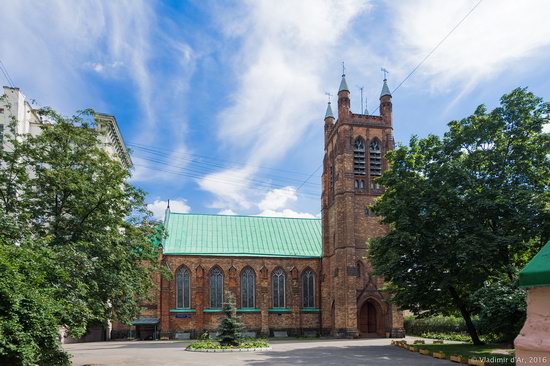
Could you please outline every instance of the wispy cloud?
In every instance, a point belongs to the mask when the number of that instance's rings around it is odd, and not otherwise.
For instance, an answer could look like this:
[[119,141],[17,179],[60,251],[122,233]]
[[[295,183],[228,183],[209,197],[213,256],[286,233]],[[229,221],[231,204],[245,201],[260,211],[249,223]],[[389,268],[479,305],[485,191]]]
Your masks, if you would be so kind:
[[[249,156],[247,164],[241,169],[230,169],[210,175],[199,181],[201,188],[217,196],[217,203],[232,204],[231,208],[250,208],[250,197],[263,193],[256,188],[252,193],[246,180],[257,171],[256,166],[276,161],[285,155],[300,139],[307,128],[319,123],[322,113],[319,106],[323,104],[328,68],[335,63],[335,56],[342,47],[338,42],[353,19],[369,8],[368,2],[359,0],[339,1],[298,1],[286,0],[277,2],[261,1],[246,1],[243,7],[234,11],[240,15],[233,17],[225,16],[222,25],[226,37],[242,39],[242,47],[232,61],[239,73],[237,86],[230,96],[232,104],[218,115],[218,139],[227,143],[229,148],[237,149]],[[217,178],[239,174],[243,183],[241,187],[228,188]]]
[[[429,86],[431,90],[437,92],[453,90],[466,94],[482,81],[491,79],[511,69],[518,68],[521,62],[529,62],[530,58],[549,54],[550,38],[550,23],[547,19],[550,9],[550,2],[534,0],[517,1],[511,0],[494,1],[484,0],[474,11],[426,62],[415,75],[416,83],[413,79],[405,87],[417,87],[419,82]],[[392,15],[392,48],[395,59],[412,66],[418,63],[472,8],[479,0],[469,0],[446,2],[435,0],[422,0],[413,2],[388,2]]]
[[[150,145],[159,144],[161,139],[163,147],[180,151],[186,148],[183,143],[186,134],[185,105],[183,101],[195,62],[193,51],[187,43],[183,32],[167,33],[164,26],[171,21],[164,18],[156,8],[157,3],[141,0],[77,2],[57,0],[37,2],[23,0],[3,5],[0,17],[0,54],[16,82],[30,98],[35,99],[42,105],[49,105],[68,114],[85,107],[92,107],[101,112],[113,113],[108,91],[98,87],[97,79],[114,80],[125,84],[129,99],[133,99],[137,108],[137,120],[125,121],[119,118],[126,139]],[[142,166],[137,165],[134,180],[150,177]],[[171,175],[157,171],[157,180]],[[159,68],[158,63],[167,59],[171,61]],[[125,130],[123,125],[130,125],[134,128]]]

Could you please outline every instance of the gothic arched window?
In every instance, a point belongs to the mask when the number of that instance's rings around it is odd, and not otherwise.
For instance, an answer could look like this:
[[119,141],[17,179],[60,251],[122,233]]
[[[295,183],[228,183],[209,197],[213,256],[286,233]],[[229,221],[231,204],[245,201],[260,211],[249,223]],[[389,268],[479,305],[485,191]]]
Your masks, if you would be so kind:
[[303,273],[302,278],[302,284],[303,306],[305,308],[311,308],[315,307],[315,276],[313,272],[309,269]]
[[223,276],[221,270],[218,268],[214,268],[210,274],[210,308],[222,308],[223,302]]
[[355,138],[354,147],[354,174],[359,175],[365,175],[365,145],[364,141],[361,137]]
[[253,270],[249,267],[242,272],[241,277],[241,308],[255,308],[255,275]]
[[382,176],[382,166],[381,151],[380,144],[379,140],[375,139],[370,144],[369,154],[370,160],[370,172],[371,176]]
[[181,267],[176,274],[176,308],[190,308],[190,270],[186,267]]
[[272,277],[273,306],[275,308],[285,308],[285,274],[283,270],[279,268],[273,272]]

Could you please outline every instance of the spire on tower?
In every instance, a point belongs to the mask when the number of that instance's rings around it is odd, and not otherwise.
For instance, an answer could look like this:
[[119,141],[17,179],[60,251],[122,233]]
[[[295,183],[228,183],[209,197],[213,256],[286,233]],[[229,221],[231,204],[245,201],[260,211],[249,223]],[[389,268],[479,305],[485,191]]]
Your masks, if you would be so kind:
[[381,99],[384,96],[392,96],[389,88],[387,84],[387,74],[390,72],[386,69],[381,67],[381,71],[384,73],[384,77],[382,90],[380,96]]
[[335,118],[333,114],[331,106],[331,102],[329,101],[327,105],[327,107],[325,115],[325,119],[330,118]]
[[338,93],[340,93],[342,91],[348,91],[349,93],[349,89],[345,78],[345,74],[342,74],[341,84],[340,82],[340,84]]
[[384,78],[382,90],[380,96],[381,99],[384,96],[392,96],[389,88],[387,84],[387,80],[385,79]]

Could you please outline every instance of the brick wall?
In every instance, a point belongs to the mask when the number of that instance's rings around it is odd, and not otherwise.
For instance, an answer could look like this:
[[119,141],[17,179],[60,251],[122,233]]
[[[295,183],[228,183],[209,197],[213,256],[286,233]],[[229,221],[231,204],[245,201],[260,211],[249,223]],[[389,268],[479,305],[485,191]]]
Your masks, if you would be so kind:
[[[237,302],[237,308],[240,309],[240,276],[243,269],[250,266],[255,274],[255,312],[238,312],[246,328],[263,335],[270,335],[275,330],[285,330],[291,335],[302,335],[305,330],[320,330],[320,312],[302,312],[302,293],[301,284],[302,273],[309,268],[315,273],[316,301],[315,306],[319,308],[319,280],[320,258],[273,258],[166,255],[161,258],[174,276],[173,280],[160,279],[161,295],[159,299],[160,329],[162,334],[173,336],[176,332],[190,332],[196,335],[205,330],[212,332],[216,330],[220,320],[225,315],[220,312],[209,312],[209,272],[216,267],[223,272],[223,288],[232,292]],[[176,309],[176,288],[175,273],[181,266],[185,266],[190,270],[191,306],[194,312],[185,313],[185,318],[178,318],[176,314],[184,314],[169,311]],[[274,312],[272,297],[272,272],[281,267],[285,273],[287,312]]]

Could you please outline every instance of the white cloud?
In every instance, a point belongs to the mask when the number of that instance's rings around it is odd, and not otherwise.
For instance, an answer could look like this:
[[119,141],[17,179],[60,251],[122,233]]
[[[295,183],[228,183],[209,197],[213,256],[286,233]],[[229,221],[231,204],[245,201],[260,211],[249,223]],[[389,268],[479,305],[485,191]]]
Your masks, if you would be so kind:
[[231,209],[223,209],[218,212],[219,215],[236,215],[238,214]]
[[275,189],[267,193],[262,201],[258,205],[259,209],[263,211],[272,210],[276,210],[281,208],[286,207],[291,203],[297,201],[298,198],[296,192],[296,188],[288,186],[280,189]]
[[[224,9],[220,12],[222,28],[228,38],[239,38],[242,42],[242,49],[232,53],[233,68],[238,77],[237,87],[230,97],[232,104],[218,115],[218,138],[231,148],[241,151],[249,158],[243,169],[211,174],[199,182],[201,188],[215,194],[219,200],[213,204],[222,206],[226,202],[246,203],[240,207],[249,207],[248,199],[252,194],[247,180],[257,171],[249,167],[261,165],[280,159],[297,143],[308,128],[321,128],[327,75],[335,75],[338,70],[328,70],[329,66],[340,62],[334,58],[343,47],[339,42],[352,20],[370,8],[366,0],[328,1],[307,0],[301,1],[285,0],[276,2],[262,1],[246,1],[244,7],[236,10]],[[222,175],[230,174],[246,172],[241,177],[242,185],[232,187],[218,183],[208,183],[207,179],[218,179]]]
[[198,180],[198,183],[201,189],[211,192],[216,198],[214,202],[210,204],[210,208],[217,208],[221,209],[229,207],[234,208],[240,208],[249,209],[252,205],[249,200],[248,196],[252,191],[249,187],[249,182],[248,177],[254,173],[255,169],[249,166],[246,166],[242,168],[230,169],[210,174]]
[[[147,205],[148,209],[153,213],[153,218],[160,220],[164,219],[165,212],[168,204],[168,202],[164,200],[156,200],[152,203]],[[178,199],[176,200],[170,200],[170,211],[178,213],[187,213],[191,211],[191,207],[187,203],[185,199]]]
[[317,218],[321,216],[317,215],[314,215],[309,213],[299,212],[289,209],[285,209],[280,211],[270,210],[265,210],[260,213],[256,216],[280,217],[297,218]]
[[[37,3],[29,0],[22,0],[3,5],[0,17],[0,54],[14,81],[32,99],[36,99],[40,105],[49,105],[65,114],[71,114],[80,109],[90,107],[104,113],[113,113],[110,101],[103,97],[104,91],[97,88],[90,78],[98,77],[121,80],[128,86],[130,97],[135,98],[139,117],[132,121],[119,120],[126,140],[154,146],[162,136],[165,149],[180,149],[186,132],[184,95],[194,70],[195,60],[193,51],[183,38],[188,35],[183,32],[168,32],[170,21],[160,17],[157,4],[144,0],[133,0],[78,2],[58,0]],[[168,67],[158,67],[159,58],[167,58],[171,61]],[[135,123],[130,130],[125,128],[129,122]],[[164,136],[169,136],[173,139],[167,143]],[[156,171],[156,177],[167,173]],[[138,172],[135,177],[148,177]],[[142,164],[150,169],[153,163]],[[137,171],[145,168],[136,166]]]
[[258,216],[284,217],[305,218],[314,218],[318,216],[305,212],[298,212],[288,207],[297,202],[298,200],[298,193],[295,187],[289,186],[279,189],[274,189],[266,193],[264,197],[257,206],[261,211]]
[[[432,90],[446,90],[459,88],[465,94],[481,81],[491,79],[511,68],[517,67],[519,63],[535,56],[548,55],[550,43],[550,23],[547,16],[550,12],[550,2],[534,0],[517,1],[511,0],[502,0],[497,2],[483,1],[473,12],[449,37],[418,71],[414,81],[408,82],[406,87],[417,87],[419,83],[427,82]],[[411,2],[389,2],[393,25],[392,47],[395,51],[395,59],[412,67],[420,61],[468,12],[479,1],[475,0],[452,1],[423,0]]]

